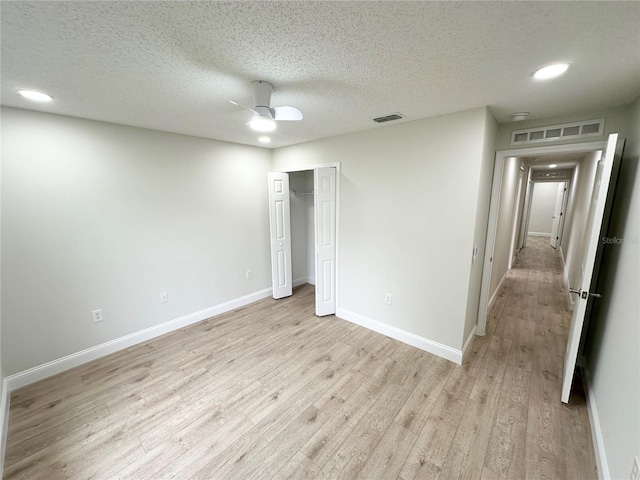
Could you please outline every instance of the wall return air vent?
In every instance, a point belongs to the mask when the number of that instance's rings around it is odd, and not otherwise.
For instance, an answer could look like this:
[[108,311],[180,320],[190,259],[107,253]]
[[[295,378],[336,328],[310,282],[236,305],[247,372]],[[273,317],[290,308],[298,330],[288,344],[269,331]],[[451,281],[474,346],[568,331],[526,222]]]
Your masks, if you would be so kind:
[[384,116],[378,117],[373,119],[374,122],[379,123],[383,123],[391,121],[398,120],[404,118],[403,114],[398,113],[395,113]]
[[511,140],[511,145],[519,145],[573,139],[594,136],[603,136],[605,119],[595,119],[558,125],[544,126],[512,131]]

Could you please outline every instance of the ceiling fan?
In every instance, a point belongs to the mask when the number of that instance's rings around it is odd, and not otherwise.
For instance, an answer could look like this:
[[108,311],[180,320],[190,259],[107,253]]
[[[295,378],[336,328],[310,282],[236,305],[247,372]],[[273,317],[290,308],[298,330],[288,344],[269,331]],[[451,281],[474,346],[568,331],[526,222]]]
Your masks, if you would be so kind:
[[270,102],[273,86],[271,83],[261,80],[251,82],[255,107],[251,108],[230,100],[231,103],[251,111],[253,115],[247,125],[254,130],[260,132],[271,132],[275,130],[277,121],[297,121],[302,119],[303,115],[297,108],[290,106],[271,107]]

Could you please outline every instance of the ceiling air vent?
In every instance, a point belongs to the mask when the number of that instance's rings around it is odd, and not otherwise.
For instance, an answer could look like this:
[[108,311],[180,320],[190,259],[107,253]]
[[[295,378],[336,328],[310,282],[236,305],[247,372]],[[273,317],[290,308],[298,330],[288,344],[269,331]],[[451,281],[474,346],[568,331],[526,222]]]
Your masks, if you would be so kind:
[[511,140],[511,145],[519,145],[562,140],[592,136],[603,136],[605,119],[597,119],[570,123],[559,125],[544,126],[512,131]]
[[375,118],[372,120],[377,123],[383,123],[391,121],[398,120],[405,117],[401,114],[397,113],[394,113],[389,115]]

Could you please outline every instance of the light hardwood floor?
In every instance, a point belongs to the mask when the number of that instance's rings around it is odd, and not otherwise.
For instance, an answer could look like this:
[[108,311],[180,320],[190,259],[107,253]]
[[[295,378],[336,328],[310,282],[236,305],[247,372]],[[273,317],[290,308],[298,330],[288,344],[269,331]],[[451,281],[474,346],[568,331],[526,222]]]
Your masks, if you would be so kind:
[[544,241],[531,237],[491,308],[486,336],[474,338],[463,367],[331,316],[318,318],[313,315],[313,287],[297,288],[294,297],[278,301],[267,299],[57,375],[13,393],[5,465],[6,479],[274,479],[502,479],[588,479],[597,477],[585,399],[578,385],[568,406],[560,402],[561,369],[569,321],[559,257]]

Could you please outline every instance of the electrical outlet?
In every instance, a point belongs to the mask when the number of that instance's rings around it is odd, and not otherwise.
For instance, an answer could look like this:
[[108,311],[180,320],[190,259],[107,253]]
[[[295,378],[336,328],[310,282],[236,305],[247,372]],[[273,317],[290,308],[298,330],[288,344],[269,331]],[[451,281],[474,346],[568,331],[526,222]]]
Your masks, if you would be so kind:
[[92,311],[91,310],[91,314],[93,323],[95,323],[103,321],[102,309],[97,309]]
[[168,301],[168,293],[166,292],[162,292],[160,295],[160,302],[163,303],[167,303]]
[[247,270],[246,273],[246,279],[248,280],[252,279],[252,272],[251,270]]
[[392,295],[388,293],[386,293],[385,296],[385,303],[389,305],[392,305]]
[[640,480],[640,460],[638,456],[636,456],[634,462],[631,473],[630,480]]

